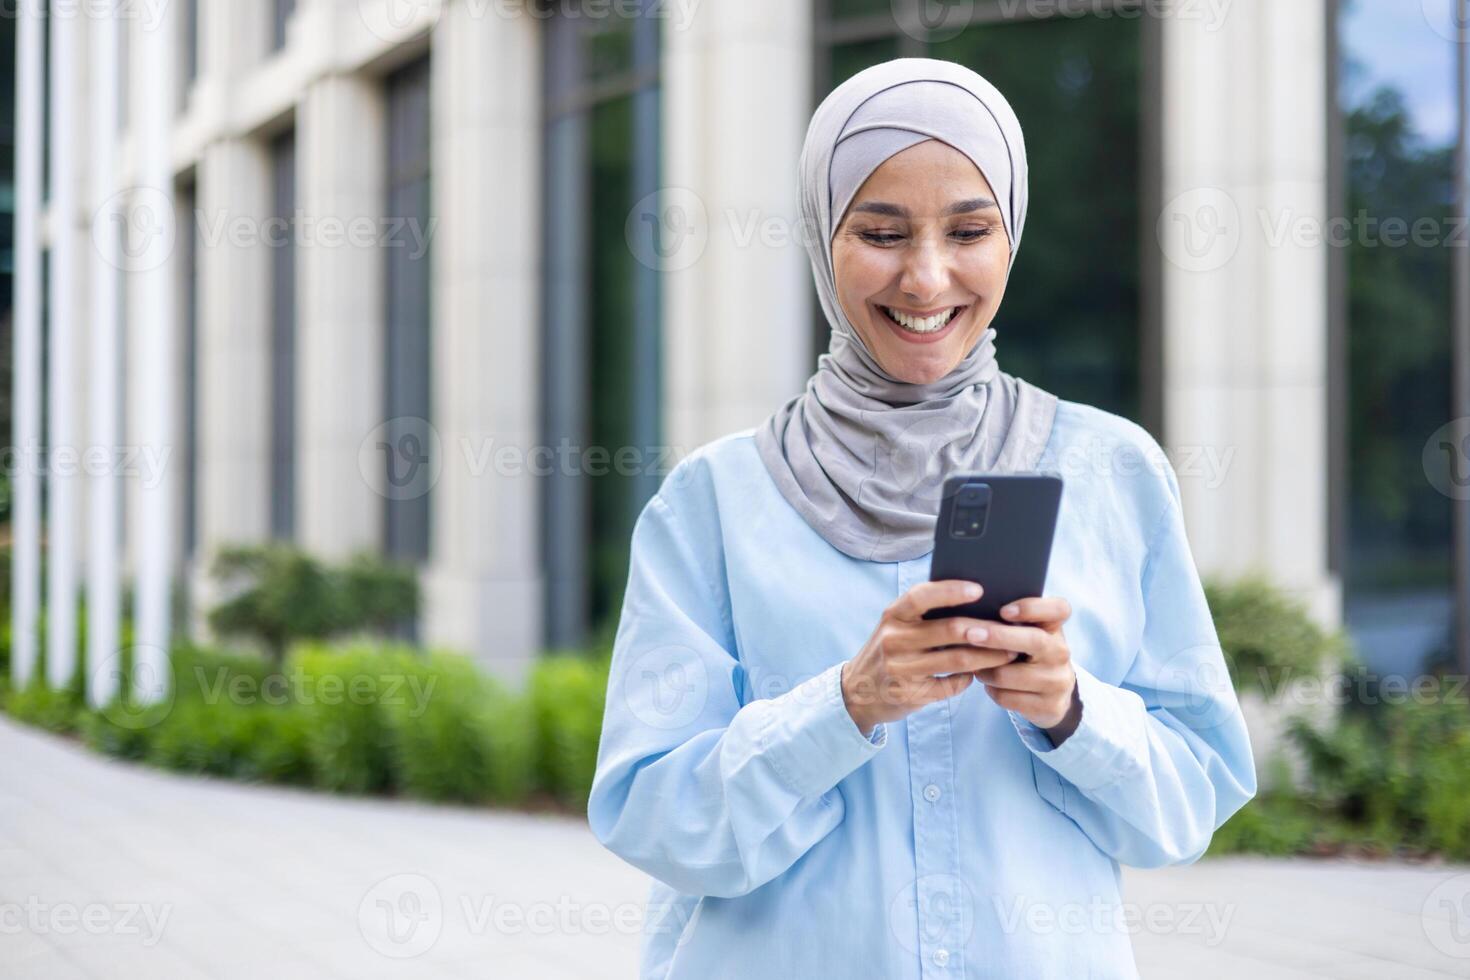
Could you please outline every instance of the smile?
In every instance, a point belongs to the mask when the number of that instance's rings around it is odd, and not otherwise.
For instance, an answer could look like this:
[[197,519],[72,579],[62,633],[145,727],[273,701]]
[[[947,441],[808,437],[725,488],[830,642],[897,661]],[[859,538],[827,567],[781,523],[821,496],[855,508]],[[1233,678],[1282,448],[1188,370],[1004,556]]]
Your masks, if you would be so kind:
[[927,342],[939,339],[958,320],[961,313],[968,308],[968,304],[931,311],[920,311],[911,313],[882,305],[878,306],[887,324],[907,340]]

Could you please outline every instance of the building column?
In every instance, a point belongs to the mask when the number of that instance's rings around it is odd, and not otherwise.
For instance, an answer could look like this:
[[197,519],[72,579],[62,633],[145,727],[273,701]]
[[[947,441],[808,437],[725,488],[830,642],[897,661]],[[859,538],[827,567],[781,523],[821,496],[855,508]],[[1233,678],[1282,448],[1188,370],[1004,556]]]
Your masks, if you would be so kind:
[[532,16],[482,17],[473,3],[448,2],[432,36],[433,213],[438,220],[433,242],[433,421],[442,449],[442,470],[432,490],[432,558],[424,579],[426,642],[469,651],[507,681],[518,681],[540,650],[542,571],[539,546],[539,480],[523,465],[519,472],[496,467],[494,454],[508,446],[526,465],[539,438],[540,333],[530,327],[540,322],[540,19]]
[[1221,18],[1170,16],[1163,21],[1163,208],[1157,229],[1163,253],[1164,438],[1180,476],[1191,545],[1202,572],[1227,576],[1261,570],[1304,601],[1324,625],[1341,622],[1340,585],[1328,567],[1328,409],[1327,178],[1327,44],[1324,0],[1289,4],[1239,0]]
[[106,452],[107,466],[90,474],[87,603],[87,697],[93,708],[109,704],[119,692],[120,679],[118,671],[120,602],[118,509],[121,493],[116,463],[120,451],[119,388],[120,363],[119,318],[121,237],[116,217],[127,215],[114,209],[119,107],[118,64],[119,19],[115,0],[91,24],[91,80],[90,193],[94,215],[90,256],[91,294],[90,329],[90,445]]
[[339,559],[357,550],[376,550],[382,538],[383,498],[360,473],[359,449],[383,421],[383,256],[373,235],[363,236],[363,226],[378,230],[385,203],[385,144],[383,95],[378,80],[352,75],[328,74],[310,82],[297,111],[299,215],[297,259],[298,291],[296,396],[297,400],[297,486],[296,537],[301,546],[325,558]]
[[679,456],[720,435],[758,423],[802,388],[811,371],[812,289],[810,264],[800,238],[797,164],[811,113],[812,53],[810,0],[752,0],[737,4],[700,4],[688,25],[673,17],[663,25],[663,196],[658,213],[670,230],[683,220],[694,230],[664,261],[664,434]]
[[45,54],[42,0],[22,0],[17,26],[15,264],[13,395],[13,452],[17,453],[12,481],[11,660],[13,686],[18,690],[29,685],[35,669],[38,650],[36,631],[41,597],[40,572],[41,480],[37,452],[40,446],[42,410],[41,301],[42,292],[40,223],[42,202],[43,74]]
[[[141,316],[130,322],[130,343],[148,365],[146,372],[135,375],[138,428],[136,443],[146,452],[171,453],[177,399],[175,390],[176,313],[174,247],[176,235],[162,235],[138,221],[130,221],[131,255],[137,256],[132,284]],[[138,514],[134,673],[133,684],[140,701],[147,702],[164,696],[169,680],[167,660],[171,642],[174,514],[175,503],[170,479],[137,482]],[[169,7],[151,28],[137,35],[139,114],[132,118],[139,174],[132,207],[138,215],[172,222],[176,214],[172,152],[173,121],[176,113],[177,7]]]
[[77,343],[81,336],[79,296],[86,283],[82,273],[82,230],[79,224],[81,155],[78,151],[79,81],[84,74],[85,32],[81,17],[73,10],[65,15],[53,11],[50,26],[51,127],[50,276],[48,287],[47,504],[46,677],[51,688],[60,688],[71,682],[77,663],[76,605],[78,594],[78,499],[80,492],[81,429],[78,424]]

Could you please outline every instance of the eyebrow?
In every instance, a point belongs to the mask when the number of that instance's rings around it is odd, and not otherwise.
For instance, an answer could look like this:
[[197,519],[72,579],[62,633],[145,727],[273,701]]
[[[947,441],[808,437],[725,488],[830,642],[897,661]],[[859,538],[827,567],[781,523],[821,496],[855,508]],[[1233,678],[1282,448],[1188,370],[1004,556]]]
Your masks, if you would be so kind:
[[[987,196],[953,202],[942,210],[941,216],[949,216],[969,213],[998,207],[996,203]],[[869,213],[892,217],[908,218],[912,216],[907,209],[899,205],[885,202],[863,202],[853,206],[852,211]]]

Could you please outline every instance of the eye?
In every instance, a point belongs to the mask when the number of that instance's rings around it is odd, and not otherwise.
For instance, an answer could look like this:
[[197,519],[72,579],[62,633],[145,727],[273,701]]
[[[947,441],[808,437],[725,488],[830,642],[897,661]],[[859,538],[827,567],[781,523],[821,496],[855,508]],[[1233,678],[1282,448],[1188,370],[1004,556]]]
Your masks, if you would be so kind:
[[893,233],[870,231],[862,231],[857,234],[865,241],[876,245],[885,246],[893,244],[901,240],[903,236]]
[[989,227],[975,229],[959,229],[952,233],[955,237],[964,242],[972,242],[980,240],[991,235],[992,231]]

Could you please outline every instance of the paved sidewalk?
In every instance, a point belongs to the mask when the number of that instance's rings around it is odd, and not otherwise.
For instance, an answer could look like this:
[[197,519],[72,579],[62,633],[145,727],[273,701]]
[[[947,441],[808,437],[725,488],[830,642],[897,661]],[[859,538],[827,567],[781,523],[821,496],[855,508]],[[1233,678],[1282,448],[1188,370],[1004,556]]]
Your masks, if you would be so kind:
[[[540,980],[635,977],[646,879],[601,848],[581,821],[377,800],[361,800],[187,778],[99,758],[77,745],[0,720],[0,978],[142,980],[481,978]],[[1148,978],[1470,978],[1470,867],[1427,868],[1333,862],[1232,860],[1126,875],[1126,899],[1138,906],[1135,946],[1142,971]]]

